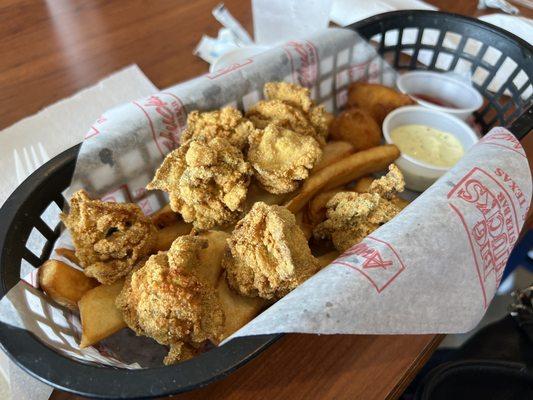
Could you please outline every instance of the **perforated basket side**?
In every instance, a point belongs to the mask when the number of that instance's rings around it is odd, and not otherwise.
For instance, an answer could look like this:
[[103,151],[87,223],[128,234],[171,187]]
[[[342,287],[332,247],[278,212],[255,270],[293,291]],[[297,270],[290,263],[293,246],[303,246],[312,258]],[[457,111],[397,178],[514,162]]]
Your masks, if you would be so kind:
[[533,101],[533,47],[515,35],[482,21],[454,14],[431,11],[416,11],[410,10],[381,14],[358,22],[347,27],[359,32],[363,37],[376,43],[378,53],[398,71],[406,70],[425,69],[445,72],[450,71],[471,72],[473,79],[473,85],[484,97],[484,106],[474,114],[484,133],[496,125],[507,126],[523,112]]

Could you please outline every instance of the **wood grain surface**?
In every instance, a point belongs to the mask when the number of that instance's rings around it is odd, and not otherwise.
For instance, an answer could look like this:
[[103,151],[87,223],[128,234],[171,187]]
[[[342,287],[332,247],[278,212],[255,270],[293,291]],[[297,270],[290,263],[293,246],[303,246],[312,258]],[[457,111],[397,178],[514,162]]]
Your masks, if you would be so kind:
[[[206,72],[208,67],[206,63],[191,54],[203,33],[215,36],[220,27],[211,14],[211,10],[220,0],[197,0],[193,1],[171,0],[146,1],[134,0],[113,1],[97,0],[1,0],[0,6],[0,130],[52,103],[95,83],[107,75],[131,63],[137,63],[157,87],[163,88]],[[225,379],[202,389],[174,397],[181,399],[392,399],[399,396],[437,346],[442,337],[438,335],[351,336],[347,335],[321,336],[291,334],[285,336],[257,358]],[[443,10],[473,16],[482,15],[476,8],[477,0],[451,1],[429,1]],[[227,0],[225,4],[236,18],[251,32],[252,24],[250,1]],[[51,399],[79,399],[75,396],[55,391]],[[531,10],[520,8],[526,16],[532,16]]]

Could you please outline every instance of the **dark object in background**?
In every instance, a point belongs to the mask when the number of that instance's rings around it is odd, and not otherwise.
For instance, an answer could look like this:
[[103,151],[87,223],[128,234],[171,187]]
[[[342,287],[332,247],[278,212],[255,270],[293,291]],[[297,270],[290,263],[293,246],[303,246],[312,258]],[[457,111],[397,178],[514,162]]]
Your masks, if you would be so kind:
[[455,400],[488,399],[492,400],[533,399],[533,343],[529,338],[519,327],[513,317],[508,316],[503,319],[482,329],[453,354],[450,361],[442,364],[428,373],[418,388],[414,400]]

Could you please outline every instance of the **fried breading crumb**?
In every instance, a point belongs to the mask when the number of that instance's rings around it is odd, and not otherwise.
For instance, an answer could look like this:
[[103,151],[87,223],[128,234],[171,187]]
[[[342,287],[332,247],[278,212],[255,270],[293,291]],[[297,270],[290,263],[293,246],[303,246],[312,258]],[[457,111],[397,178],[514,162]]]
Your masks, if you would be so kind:
[[167,365],[193,357],[206,339],[216,343],[221,340],[224,324],[224,314],[218,297],[213,286],[202,278],[202,274],[197,272],[200,267],[199,252],[207,247],[208,243],[206,239],[188,235],[176,239],[168,252],[161,252],[150,257],[145,264],[128,275],[123,288],[116,301],[117,306],[121,311],[128,326],[139,335],[143,335],[153,338],[159,343],[170,347],[169,352],[163,363]]
[[261,297],[267,299],[277,299],[281,298],[316,272],[320,267],[317,259],[312,256],[308,243],[293,214],[284,207],[257,202],[246,216],[237,223],[236,227],[228,241],[228,246],[222,262],[229,285],[240,294],[252,297]]
[[243,117],[242,113],[238,110],[232,107],[225,107],[219,110],[205,112],[193,111],[188,114],[186,130],[182,133],[182,143],[199,136],[203,136],[209,139],[216,137],[221,137],[226,139],[233,145],[242,150],[247,144],[249,134],[253,132],[255,128],[251,121]]
[[405,182],[403,176],[401,172],[395,164],[391,164],[389,167],[389,172],[385,175],[380,178],[373,181],[370,186],[369,191],[371,193],[377,193],[382,197],[386,199],[390,200],[398,193],[404,191],[405,187]]
[[128,204],[91,200],[85,191],[81,190],[72,195],[70,206],[70,213],[60,215],[63,222],[71,233],[76,255],[87,276],[96,278],[101,284],[112,284],[128,274],[136,263],[149,255],[155,244],[155,235],[156,229],[149,218],[145,216],[137,204]]
[[147,185],[147,189],[159,189],[169,193],[171,207],[173,211],[180,213],[186,222],[192,222],[195,228],[206,229],[231,223],[238,219],[242,211],[252,171],[250,164],[245,161],[241,151],[226,139],[219,137],[209,139],[205,137],[196,137],[185,143],[168,155],[156,173],[151,183]]
[[391,200],[398,191],[403,191],[405,185],[402,174],[393,163],[389,168],[390,172],[385,176],[373,182],[368,193],[340,192],[334,195],[327,203],[326,220],[315,227],[313,234],[317,239],[331,239],[336,249],[342,252],[358,243],[380,226],[393,219],[402,209]]
[[250,147],[248,153],[248,159],[254,170],[255,176],[261,185],[268,191],[275,194],[289,193],[297,188],[300,182],[308,177],[310,171],[319,160],[322,154],[321,146],[313,137],[300,134],[270,123],[264,130],[258,130],[250,136]]

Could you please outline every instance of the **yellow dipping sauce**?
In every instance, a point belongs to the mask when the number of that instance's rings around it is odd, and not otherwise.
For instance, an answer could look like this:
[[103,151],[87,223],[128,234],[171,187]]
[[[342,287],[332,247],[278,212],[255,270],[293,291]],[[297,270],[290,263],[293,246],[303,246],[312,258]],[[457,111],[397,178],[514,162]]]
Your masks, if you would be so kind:
[[464,154],[464,150],[458,139],[450,133],[446,132],[424,125],[412,124],[400,126],[392,130],[390,134],[391,139],[398,147],[402,153],[425,163],[440,167],[452,167]]

